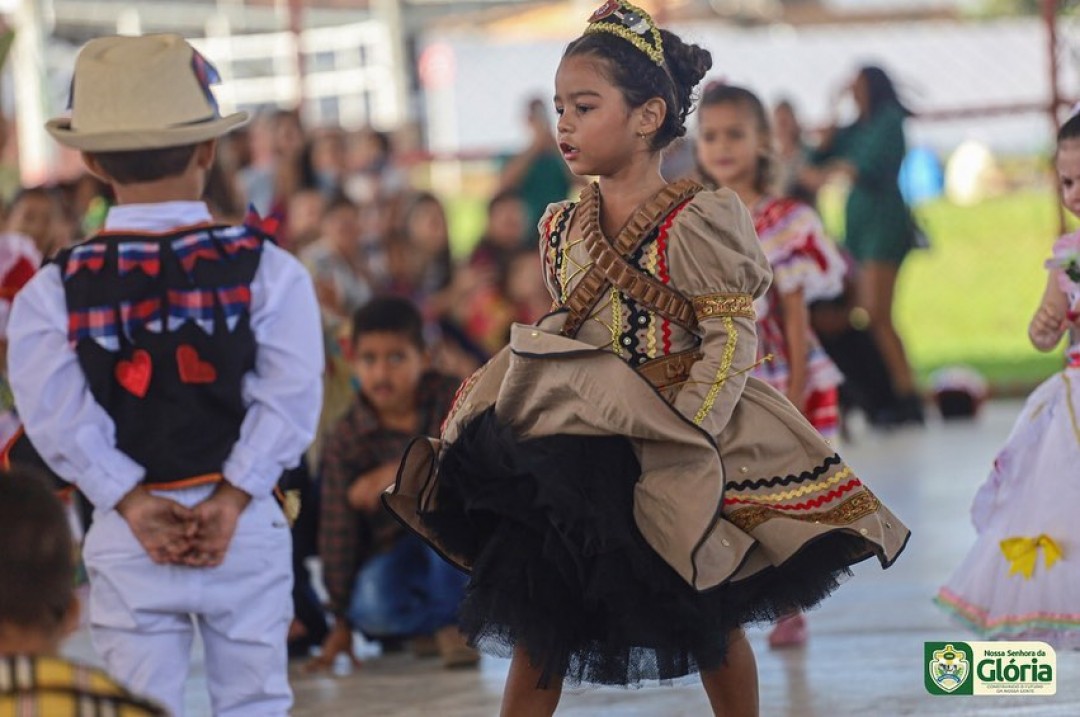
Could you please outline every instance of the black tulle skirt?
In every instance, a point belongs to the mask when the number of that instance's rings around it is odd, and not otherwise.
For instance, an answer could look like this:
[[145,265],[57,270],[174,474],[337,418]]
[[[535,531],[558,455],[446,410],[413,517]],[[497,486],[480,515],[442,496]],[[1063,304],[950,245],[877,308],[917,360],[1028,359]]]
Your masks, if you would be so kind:
[[858,536],[831,534],[812,542],[782,566],[703,592],[693,589],[644,541],[633,519],[633,490],[641,468],[626,438],[557,435],[521,441],[488,410],[467,424],[440,462],[437,509],[421,517],[444,550],[469,558],[474,567],[460,611],[460,628],[485,652],[506,657],[519,645],[542,670],[541,687],[553,679],[601,684],[634,685],[647,680],[666,680],[721,666],[732,630],[751,622],[770,621],[793,610],[810,608],[833,590],[852,564],[867,555]]

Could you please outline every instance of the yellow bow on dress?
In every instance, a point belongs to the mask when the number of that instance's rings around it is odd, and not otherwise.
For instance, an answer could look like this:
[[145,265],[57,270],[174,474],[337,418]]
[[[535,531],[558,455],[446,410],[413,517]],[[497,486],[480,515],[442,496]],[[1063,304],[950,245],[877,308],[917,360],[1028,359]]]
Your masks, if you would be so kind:
[[1027,579],[1031,578],[1036,567],[1038,548],[1042,547],[1046,569],[1050,569],[1055,562],[1063,557],[1061,548],[1053,539],[1043,533],[1036,537],[1013,537],[1004,539],[1000,543],[1001,550],[1010,564],[1010,575],[1019,572]]

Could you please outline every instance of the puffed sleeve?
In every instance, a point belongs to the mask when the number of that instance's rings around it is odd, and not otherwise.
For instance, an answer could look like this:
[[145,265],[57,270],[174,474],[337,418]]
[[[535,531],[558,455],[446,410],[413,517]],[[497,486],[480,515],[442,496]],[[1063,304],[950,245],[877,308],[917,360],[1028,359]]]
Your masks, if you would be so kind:
[[714,192],[702,192],[681,212],[672,228],[668,256],[672,286],[693,302],[698,321],[703,357],[693,365],[688,380],[675,400],[674,406],[680,413],[713,436],[717,436],[727,423],[744,387],[748,371],[756,357],[756,337],[753,301],[767,292],[771,279],[769,264],[760,247],[749,212],[732,191],[723,189]]
[[[779,232],[781,240],[775,242],[763,241],[762,245],[773,271],[773,285],[782,295],[802,290],[804,301],[808,304],[815,301],[834,298],[842,292],[847,266],[837,247],[827,235],[816,212],[810,206],[800,203],[792,203],[780,221],[785,225]],[[768,234],[768,230],[763,228],[763,240]]]
[[572,204],[566,201],[549,204],[538,224],[539,248],[545,285],[555,304],[561,303],[563,299],[559,273],[561,242],[565,241],[570,208]]

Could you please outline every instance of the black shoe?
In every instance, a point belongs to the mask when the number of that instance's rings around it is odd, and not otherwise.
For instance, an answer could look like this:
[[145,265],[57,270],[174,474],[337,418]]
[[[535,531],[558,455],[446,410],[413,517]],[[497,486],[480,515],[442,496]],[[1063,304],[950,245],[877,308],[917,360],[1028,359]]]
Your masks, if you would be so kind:
[[899,405],[890,405],[867,412],[867,420],[872,428],[884,430],[890,430],[898,427],[904,423],[904,414]]
[[900,398],[897,405],[900,410],[901,423],[906,424],[916,424],[921,426],[925,424],[925,416],[921,396],[917,393],[913,393]]
[[287,645],[288,660],[301,659],[305,659],[310,657],[312,648],[321,645],[321,642],[317,642],[313,640],[308,636],[304,636],[288,642]]

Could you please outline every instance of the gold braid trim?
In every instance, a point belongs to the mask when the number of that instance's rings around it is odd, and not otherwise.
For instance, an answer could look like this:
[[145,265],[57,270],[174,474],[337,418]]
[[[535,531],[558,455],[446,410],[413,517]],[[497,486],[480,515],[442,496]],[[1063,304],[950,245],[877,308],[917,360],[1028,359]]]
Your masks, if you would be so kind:
[[706,396],[704,403],[694,417],[694,425],[700,425],[711,410],[721,389],[726,382],[732,365],[737,343],[737,334],[733,319],[729,316],[723,316],[724,327],[728,334],[720,366],[716,377]]
[[[663,52],[650,44],[641,36],[633,32],[624,26],[605,22],[599,22],[588,26],[583,34],[610,33],[628,41],[645,54],[658,66],[663,67],[664,63]],[[660,43],[659,33],[653,27],[652,31],[656,36],[655,41]]]
[[879,510],[881,505],[877,498],[867,488],[828,511],[794,515],[788,511],[779,511],[762,506],[757,506],[739,509],[724,515],[724,518],[745,532],[750,532],[768,520],[779,518],[828,525],[848,525]]
[[610,299],[612,312],[611,337],[613,353],[618,356],[622,356],[622,351],[619,339],[622,320],[621,309],[621,297],[618,288],[612,286]]
[[725,292],[698,296],[693,298],[693,305],[698,321],[719,316],[729,316],[742,317],[755,320],[756,316],[753,305],[753,297],[747,293],[729,293]]

